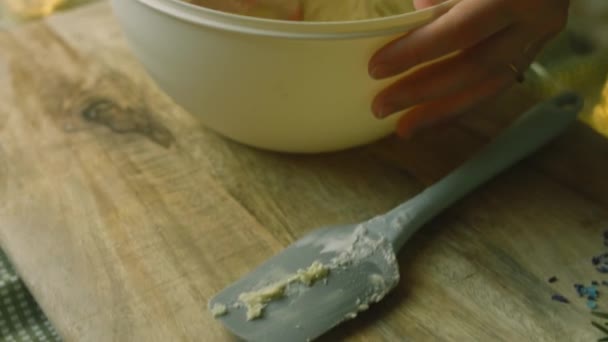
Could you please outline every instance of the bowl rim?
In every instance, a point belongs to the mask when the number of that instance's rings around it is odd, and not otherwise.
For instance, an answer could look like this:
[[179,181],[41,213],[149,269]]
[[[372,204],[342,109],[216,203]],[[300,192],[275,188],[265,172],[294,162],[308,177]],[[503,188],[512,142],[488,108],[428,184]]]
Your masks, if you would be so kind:
[[[437,5],[424,9],[392,16],[362,20],[332,22],[328,21],[292,21],[260,18],[228,13],[191,4],[181,0],[135,0],[152,9],[190,23],[235,32],[255,35],[297,39],[350,39],[391,35],[405,32],[431,21],[446,12],[456,3],[461,0],[448,0]],[[126,0],[113,0],[118,3]]]

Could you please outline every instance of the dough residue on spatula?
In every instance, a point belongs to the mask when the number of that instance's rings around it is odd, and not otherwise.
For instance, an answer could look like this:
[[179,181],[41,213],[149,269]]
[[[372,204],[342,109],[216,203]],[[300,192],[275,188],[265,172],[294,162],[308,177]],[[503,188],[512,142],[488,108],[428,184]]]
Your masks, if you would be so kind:
[[366,225],[359,225],[350,236],[335,240],[323,240],[322,253],[336,253],[334,257],[326,264],[316,260],[308,267],[286,276],[279,280],[265,285],[261,285],[249,291],[242,292],[231,306],[237,308],[242,307],[246,308],[246,319],[250,321],[262,317],[264,310],[269,303],[287,296],[297,295],[301,289],[289,286],[299,284],[310,287],[320,280],[327,281],[330,272],[340,271],[356,265],[373,256],[382,259],[387,268],[382,274],[371,273],[368,280],[371,292],[357,300],[355,311],[346,315],[345,319],[356,317],[357,313],[368,309],[370,304],[380,301],[399,280],[399,274],[395,256],[390,243],[383,237],[379,237],[368,234]]
[[238,298],[245,306],[247,310],[246,316],[247,320],[252,320],[261,317],[264,309],[271,301],[284,297],[287,287],[293,283],[300,283],[306,286],[311,286],[315,282],[326,277],[329,272],[329,268],[318,261],[314,261],[308,268],[299,270],[294,274],[287,277],[281,280],[266,286],[258,290],[241,293]]
[[222,304],[216,303],[216,305],[215,303],[211,309],[211,312],[214,317],[219,317],[227,314],[228,312],[228,310],[226,306]]

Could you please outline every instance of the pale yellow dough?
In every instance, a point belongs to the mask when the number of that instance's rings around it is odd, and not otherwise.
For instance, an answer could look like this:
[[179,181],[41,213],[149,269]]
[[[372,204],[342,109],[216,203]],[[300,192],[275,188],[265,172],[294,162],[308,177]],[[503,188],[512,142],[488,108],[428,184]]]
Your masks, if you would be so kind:
[[245,306],[247,310],[246,316],[247,320],[252,320],[261,317],[264,309],[269,302],[284,297],[288,285],[292,283],[298,282],[310,287],[316,281],[326,277],[329,272],[329,268],[316,260],[306,269],[299,269],[296,273],[276,282],[255,291],[241,293],[238,298]]
[[412,0],[302,0],[303,16],[303,21],[341,21],[362,20],[389,16],[414,11]]
[[215,317],[219,317],[227,314],[228,312],[227,308],[225,305],[221,304],[214,304],[212,308],[211,307],[211,312],[214,318]]
[[258,0],[254,3],[248,0],[183,0],[197,5],[227,12],[249,16],[265,18],[288,20],[315,21],[343,21],[362,20],[390,16],[414,11],[413,2],[409,0]]

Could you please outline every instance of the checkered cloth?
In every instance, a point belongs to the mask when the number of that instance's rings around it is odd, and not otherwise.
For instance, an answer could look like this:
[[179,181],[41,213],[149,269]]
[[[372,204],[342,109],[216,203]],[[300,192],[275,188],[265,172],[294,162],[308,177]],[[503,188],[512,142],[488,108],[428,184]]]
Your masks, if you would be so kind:
[[13,342],[39,341],[50,342],[59,342],[61,340],[23,283],[16,274],[14,269],[9,263],[8,259],[4,253],[0,249],[0,341]]

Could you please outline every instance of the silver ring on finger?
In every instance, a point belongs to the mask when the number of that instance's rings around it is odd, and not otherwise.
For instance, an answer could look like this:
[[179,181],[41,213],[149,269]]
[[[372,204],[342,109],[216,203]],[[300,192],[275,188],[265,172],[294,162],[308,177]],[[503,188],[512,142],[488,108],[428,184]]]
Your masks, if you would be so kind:
[[[532,62],[534,56],[530,56],[530,52],[536,47],[536,43],[533,42],[526,45],[522,52],[522,57],[521,63],[526,65]],[[524,70],[519,68],[515,62],[508,64],[509,69],[513,72],[515,76],[515,80],[519,83],[523,83],[525,80],[525,75]]]
[[509,69],[515,74],[515,79],[518,83],[522,83],[525,81],[525,77],[523,71],[522,71],[513,63],[509,63],[511,64],[508,64]]

